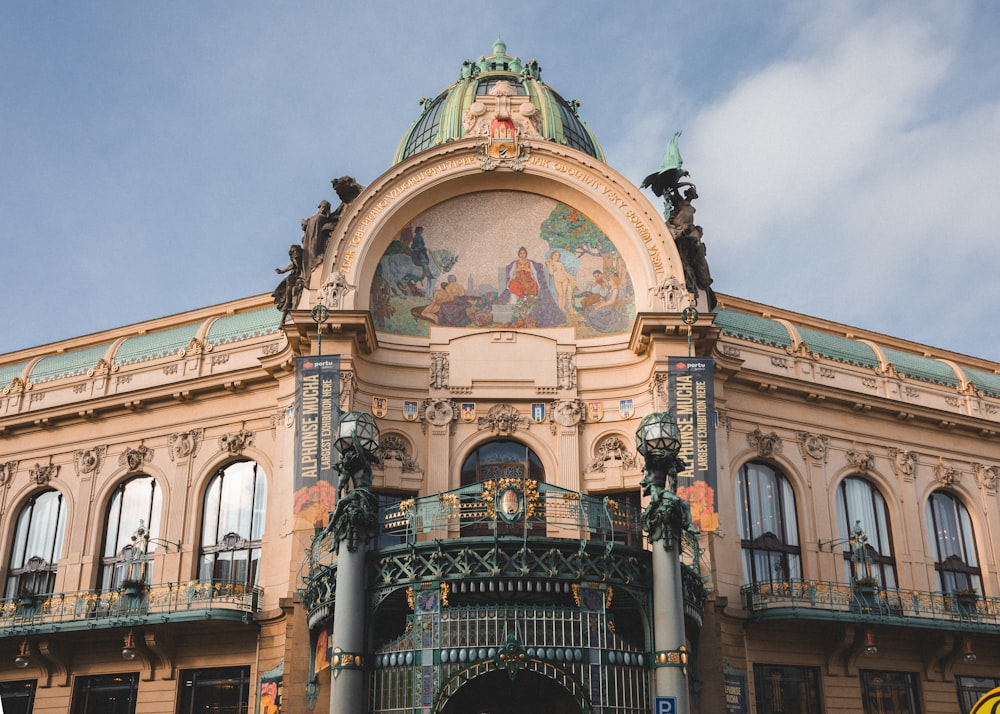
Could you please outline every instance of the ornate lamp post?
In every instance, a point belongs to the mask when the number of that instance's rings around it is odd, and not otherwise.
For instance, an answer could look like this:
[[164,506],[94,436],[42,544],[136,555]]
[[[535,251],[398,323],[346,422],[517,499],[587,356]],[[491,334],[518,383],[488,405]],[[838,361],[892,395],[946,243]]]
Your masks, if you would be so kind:
[[379,430],[372,415],[360,412],[348,412],[340,416],[335,445],[342,457],[339,463],[338,502],[327,527],[332,537],[332,549],[337,552],[337,582],[332,639],[333,649],[331,657],[331,712],[360,712],[366,710],[364,679],[365,569],[365,546],[377,523],[377,498],[369,489],[372,482],[371,464],[378,462]]
[[641,421],[636,433],[636,449],[645,459],[645,474],[641,482],[643,493],[651,499],[641,515],[641,524],[654,546],[652,550],[653,572],[654,648],[652,660],[654,672],[654,695],[674,698],[676,714],[688,714],[690,710],[687,676],[687,653],[685,645],[684,610],[680,555],[681,533],[692,528],[689,505],[676,494],[678,474],[687,466],[678,456],[681,445],[679,431],[675,420],[669,411],[649,414]]

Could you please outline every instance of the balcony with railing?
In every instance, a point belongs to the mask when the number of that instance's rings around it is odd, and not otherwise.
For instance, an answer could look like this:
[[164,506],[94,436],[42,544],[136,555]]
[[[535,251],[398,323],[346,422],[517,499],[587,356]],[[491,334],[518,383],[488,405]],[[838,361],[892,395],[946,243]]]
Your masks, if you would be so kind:
[[994,632],[1000,631],[1000,598],[988,598],[971,591],[946,593],[895,588],[882,588],[872,583],[857,580],[852,584],[811,580],[786,580],[745,586],[741,590],[743,608],[751,612],[751,621],[768,621],[792,619],[852,621],[871,623],[876,622],[918,628]]
[[[369,585],[376,601],[392,590],[421,583],[447,583],[452,592],[515,593],[569,591],[574,583],[593,582],[628,588],[651,588],[650,558],[639,522],[640,508],[623,500],[589,495],[529,479],[513,478],[490,480],[422,498],[390,499],[383,497],[375,536],[368,545]],[[335,598],[336,564],[329,533],[320,533],[312,542],[302,596],[312,623],[327,615]],[[703,609],[705,596],[700,571],[697,539],[687,534],[684,540],[684,564],[685,598],[692,613]]]
[[0,637],[25,635],[58,631],[84,630],[170,622],[212,620],[248,621],[259,611],[262,594],[261,588],[237,583],[214,581],[192,581],[184,583],[167,583],[149,586],[137,583],[112,591],[92,590],[42,594],[25,594],[19,597],[0,600]]

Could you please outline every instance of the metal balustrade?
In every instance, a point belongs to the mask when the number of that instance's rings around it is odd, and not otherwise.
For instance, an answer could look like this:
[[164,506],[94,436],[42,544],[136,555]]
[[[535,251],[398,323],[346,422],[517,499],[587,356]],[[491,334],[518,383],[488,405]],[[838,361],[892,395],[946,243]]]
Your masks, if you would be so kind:
[[213,581],[192,581],[184,583],[167,583],[126,590],[90,590],[22,596],[0,600],[0,636],[22,635],[50,631],[78,630],[173,621],[194,621],[208,619],[249,620],[260,608],[262,588],[237,583]]
[[973,593],[945,593],[810,580],[789,580],[755,584],[741,588],[743,608],[751,612],[752,619],[760,621],[792,618],[837,620],[880,621],[907,626],[968,631],[982,630],[993,631],[1000,627],[1000,598],[989,598]]

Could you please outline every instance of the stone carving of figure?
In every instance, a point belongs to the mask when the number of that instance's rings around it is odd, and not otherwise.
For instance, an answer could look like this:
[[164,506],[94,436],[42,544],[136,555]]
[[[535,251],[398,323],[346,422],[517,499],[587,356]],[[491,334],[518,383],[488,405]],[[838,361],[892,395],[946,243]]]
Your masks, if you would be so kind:
[[323,200],[319,203],[317,213],[312,216],[301,221],[301,226],[303,230],[302,242],[303,260],[303,275],[306,280],[318,263],[322,261],[330,235],[337,224],[339,216],[331,216],[331,205],[327,200]]
[[576,385],[576,368],[573,361],[574,355],[569,352],[559,352],[557,355],[557,378],[560,389],[573,389]]
[[276,268],[275,272],[279,274],[287,274],[272,293],[275,306],[282,311],[282,324],[290,311],[296,308],[304,286],[303,259],[303,250],[301,246],[293,244],[289,248],[290,264],[284,268]]
[[436,352],[431,355],[432,360],[430,370],[430,387],[437,389],[442,389],[447,388],[449,379],[449,364],[448,353],[442,352]]
[[[700,288],[705,292],[710,309],[714,309],[717,300],[711,288],[712,280],[706,257],[707,251],[702,241],[703,229],[694,223],[695,210],[691,202],[698,197],[696,186],[687,182],[681,182],[678,186],[670,189],[668,200],[672,203],[673,207],[669,215],[668,224],[679,252],[684,270],[686,286],[689,292],[696,294]],[[679,192],[682,185],[688,186],[683,195]]]

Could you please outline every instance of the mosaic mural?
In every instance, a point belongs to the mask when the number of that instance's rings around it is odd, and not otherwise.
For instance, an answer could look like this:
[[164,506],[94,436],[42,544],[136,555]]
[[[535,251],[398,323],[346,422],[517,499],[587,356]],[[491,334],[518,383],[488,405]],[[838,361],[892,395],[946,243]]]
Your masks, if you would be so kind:
[[431,326],[536,328],[573,327],[580,339],[628,332],[636,311],[632,282],[620,254],[605,234],[586,216],[569,206],[535,194],[504,191],[473,194],[451,199],[418,216],[392,241],[379,261],[371,288],[370,307],[378,331],[418,337],[428,337]]

